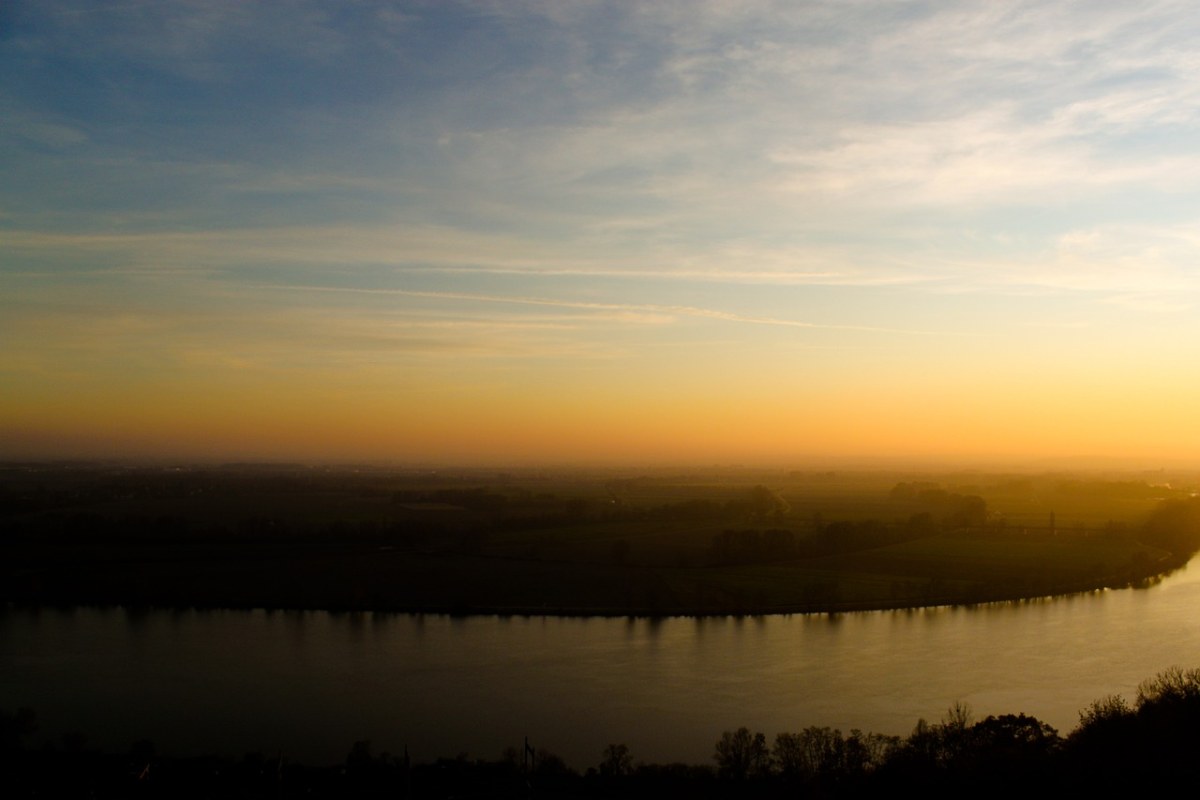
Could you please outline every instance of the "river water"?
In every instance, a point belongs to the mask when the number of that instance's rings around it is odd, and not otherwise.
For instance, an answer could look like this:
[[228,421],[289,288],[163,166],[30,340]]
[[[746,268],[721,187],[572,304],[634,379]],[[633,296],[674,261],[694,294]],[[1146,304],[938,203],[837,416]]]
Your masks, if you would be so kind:
[[1027,712],[1067,733],[1089,702],[1113,693],[1134,698],[1138,683],[1170,666],[1200,667],[1200,569],[1193,566],[1148,589],[1108,591],[1043,600],[964,607],[822,615],[668,619],[492,617],[245,611],[128,612],[123,609],[0,609],[0,709],[34,708],[42,741],[80,730],[90,745],[122,750],[138,739],[150,739],[161,754],[284,752],[293,760],[336,764],[357,740],[369,739],[375,752],[408,750],[416,761],[457,754],[493,759],[524,739],[557,753],[578,770],[596,765],[606,743],[626,743],[636,761],[708,763],[720,732],[743,725],[768,735],[815,725],[905,735],[921,716],[936,722],[954,701],[966,702],[976,715]]

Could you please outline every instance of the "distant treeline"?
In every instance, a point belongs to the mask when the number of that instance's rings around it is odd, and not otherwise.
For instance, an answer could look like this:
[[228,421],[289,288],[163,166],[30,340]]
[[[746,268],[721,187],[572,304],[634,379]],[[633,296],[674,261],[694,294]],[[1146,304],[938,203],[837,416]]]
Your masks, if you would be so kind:
[[1144,542],[1167,550],[1180,557],[1189,557],[1200,550],[1200,498],[1194,497],[1186,499],[1173,499],[1165,500],[1157,506],[1146,523],[1142,537]]
[[58,741],[33,746],[37,716],[29,709],[0,713],[0,776],[6,797],[383,797],[765,797],[985,797],[1142,796],[1149,792],[1187,790],[1200,776],[1200,671],[1172,668],[1141,684],[1133,704],[1116,695],[1097,700],[1081,712],[1079,726],[1065,737],[1045,723],[1024,714],[1005,714],[974,721],[969,707],[955,703],[939,723],[919,720],[907,738],[814,726],[769,738],[744,727],[724,732],[715,743],[711,765],[638,763],[624,744],[609,744],[598,754],[599,763],[580,774],[546,748],[508,748],[497,761],[472,759],[466,755],[413,765],[407,756],[372,752],[369,741],[355,742],[342,765],[322,766],[295,764],[284,756],[248,755],[239,760],[214,756],[183,758],[158,755],[149,741],[135,742],[126,754],[108,754],[89,748],[82,733],[68,733]]
[[[1012,522],[990,508],[983,488],[919,480],[850,482],[833,493],[796,484],[554,476],[396,474],[381,470],[325,470],[296,467],[175,470],[0,465],[0,600],[29,604],[87,604],[479,613],[664,615],[836,611],[993,601],[1140,584],[1183,564],[1200,548],[1200,500],[1181,491],[1137,481],[1007,481],[989,489],[1012,513]],[[1080,499],[1061,528],[1037,492]]]

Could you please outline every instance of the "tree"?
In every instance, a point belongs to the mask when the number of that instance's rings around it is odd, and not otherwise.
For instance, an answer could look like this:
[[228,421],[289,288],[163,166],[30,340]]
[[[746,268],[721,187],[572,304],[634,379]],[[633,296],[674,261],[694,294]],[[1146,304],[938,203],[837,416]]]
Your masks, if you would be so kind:
[[1096,726],[1101,726],[1131,717],[1133,712],[1125,699],[1119,695],[1109,695],[1104,698],[1094,701],[1085,709],[1080,712],[1080,729],[1086,729]]
[[632,762],[628,747],[624,744],[609,744],[603,751],[600,771],[602,775],[618,777],[629,774],[632,768]]
[[883,765],[893,752],[900,747],[901,738],[872,732],[864,734],[860,729],[853,729],[845,741],[845,764],[847,771],[853,774],[870,772]]
[[1200,702],[1200,669],[1184,670],[1174,665],[1153,678],[1144,681],[1138,686],[1137,705],[1139,712],[1155,706],[1185,705],[1190,704],[1194,706]]
[[779,519],[790,510],[790,506],[779,493],[763,485],[759,484],[754,486],[749,493],[749,500],[752,514],[754,518],[762,520],[770,518]]
[[777,734],[772,751],[773,758],[783,776],[790,778],[807,778],[812,776],[805,756],[801,734],[783,732]]
[[1200,498],[1169,499],[1162,502],[1157,506],[1146,523],[1142,539],[1146,543],[1168,550],[1178,556],[1190,556],[1200,548]]
[[766,742],[765,735],[759,732],[752,735],[746,727],[740,727],[736,732],[725,731],[716,744],[714,758],[717,762],[719,775],[739,780],[768,774],[770,770],[770,757]]
[[781,772],[790,777],[810,778],[821,775],[832,776],[842,771],[845,758],[845,743],[840,730],[825,727],[811,726],[798,733],[781,733],[776,737],[773,754]]
[[996,761],[1003,759],[1010,761],[1047,757],[1062,741],[1053,727],[1033,717],[1023,714],[1005,714],[1000,716],[990,716],[970,727],[971,748]]
[[971,725],[972,713],[969,705],[957,700],[947,711],[941,724],[930,725],[921,719],[908,742],[934,765],[945,766],[954,762],[969,746],[969,733]]

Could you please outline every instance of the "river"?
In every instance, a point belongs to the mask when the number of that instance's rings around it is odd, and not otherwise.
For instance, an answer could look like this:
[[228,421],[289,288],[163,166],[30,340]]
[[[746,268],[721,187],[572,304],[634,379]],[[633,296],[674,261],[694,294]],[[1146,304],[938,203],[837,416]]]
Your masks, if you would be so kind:
[[91,745],[124,751],[135,740],[150,739],[161,754],[281,752],[309,763],[338,763],[356,740],[370,739],[374,752],[408,750],[416,761],[464,753],[491,759],[526,738],[582,770],[597,764],[605,744],[626,743],[636,761],[708,763],[720,732],[744,725],[768,735],[816,725],[907,735],[920,716],[936,722],[956,700],[968,704],[976,715],[1028,712],[1067,734],[1090,701],[1115,693],[1133,700],[1138,683],[1172,665],[1200,667],[1200,569],[1192,566],[1150,588],[1100,592],[1033,601],[899,611],[752,617],[647,619],[523,617],[467,617],[359,613],[236,611],[128,611],[119,608],[31,609],[0,608],[0,710],[28,706],[37,711],[40,742],[79,730]]

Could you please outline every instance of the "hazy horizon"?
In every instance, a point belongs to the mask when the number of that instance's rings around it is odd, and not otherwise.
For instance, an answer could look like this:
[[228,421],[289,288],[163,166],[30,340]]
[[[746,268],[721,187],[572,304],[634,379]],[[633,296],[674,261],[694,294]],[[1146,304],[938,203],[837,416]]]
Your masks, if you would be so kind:
[[1139,469],[1199,467],[1200,257],[1195,40],[1200,14],[1191,4],[900,3],[448,3],[116,4],[17,1],[0,8],[0,373],[0,459],[89,458],[518,465],[907,463],[987,466],[1056,463]]
[[109,450],[89,453],[16,454],[0,458],[0,467],[60,467],[138,469],[212,469],[241,468],[327,470],[331,472],[365,470],[403,473],[426,472],[479,477],[524,473],[567,474],[657,475],[686,474],[723,476],[728,478],[779,475],[803,476],[872,474],[919,477],[986,476],[1069,476],[1123,479],[1165,477],[1173,479],[1200,478],[1200,464],[1191,459],[1148,460],[1070,456],[1023,460],[979,457],[958,459],[869,456],[836,456],[756,461],[716,460],[681,461],[662,459],[561,459],[553,460],[353,458],[323,456],[288,458],[250,454],[193,454],[113,455]]

